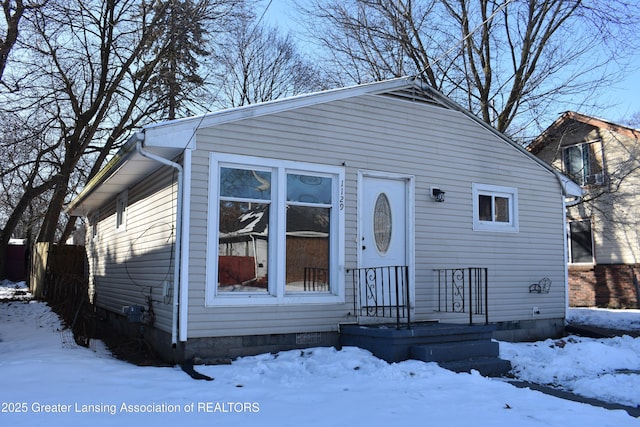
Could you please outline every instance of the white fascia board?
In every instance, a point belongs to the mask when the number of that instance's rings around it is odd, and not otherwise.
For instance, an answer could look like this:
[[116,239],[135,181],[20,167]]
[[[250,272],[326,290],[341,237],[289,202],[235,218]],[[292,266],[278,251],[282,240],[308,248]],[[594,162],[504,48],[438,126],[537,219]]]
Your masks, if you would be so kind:
[[144,127],[145,140],[144,143],[145,147],[160,147],[184,149],[195,149],[196,142],[195,135],[199,125],[198,117],[193,118],[166,122],[150,125]]
[[306,94],[281,99],[227,109],[188,118],[170,121],[149,125],[144,128],[146,137],[145,145],[150,146],[161,145],[184,148],[194,148],[190,146],[185,147],[185,143],[195,144],[195,132],[199,129],[236,121],[290,110],[364,95],[382,93],[413,85],[415,78],[402,77],[396,79]]

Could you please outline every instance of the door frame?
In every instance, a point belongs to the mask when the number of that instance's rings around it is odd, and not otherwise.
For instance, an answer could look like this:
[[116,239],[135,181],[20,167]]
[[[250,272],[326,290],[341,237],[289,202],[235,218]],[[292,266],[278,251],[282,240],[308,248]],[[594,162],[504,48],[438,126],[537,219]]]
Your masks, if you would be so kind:
[[415,311],[415,176],[406,174],[401,174],[369,170],[358,170],[357,193],[357,239],[356,243],[357,257],[357,268],[362,268],[363,254],[362,248],[363,228],[363,211],[362,207],[364,204],[364,182],[365,178],[375,178],[402,181],[405,183],[405,222],[406,226],[405,233],[405,250],[408,269],[410,310],[411,316],[414,317]]

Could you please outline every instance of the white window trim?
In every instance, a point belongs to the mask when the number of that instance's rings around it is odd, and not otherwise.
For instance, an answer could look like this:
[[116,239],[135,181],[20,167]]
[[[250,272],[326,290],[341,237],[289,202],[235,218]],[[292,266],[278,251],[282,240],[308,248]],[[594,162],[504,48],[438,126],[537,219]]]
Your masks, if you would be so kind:
[[[206,306],[284,305],[289,304],[341,304],[345,302],[345,292],[344,265],[345,253],[343,236],[345,225],[344,187],[345,173],[342,167],[229,154],[211,153],[209,165],[209,194],[207,227],[206,284]],[[219,195],[219,169],[226,166],[233,167],[251,167],[266,170],[272,170],[272,207],[270,223],[273,230],[284,230],[286,226],[285,216],[286,204],[286,179],[287,173],[311,174],[333,178],[333,188],[332,215],[330,235],[330,278],[331,290],[327,292],[285,293],[286,257],[285,233],[275,231],[270,236],[270,241],[269,262],[269,292],[217,293],[218,269]]]
[[[513,233],[519,233],[519,219],[518,196],[518,188],[484,184],[472,183],[473,214],[473,231],[479,231]],[[505,223],[493,221],[483,221],[479,219],[479,196],[481,195],[504,197],[509,199],[509,215],[510,221]]]
[[[572,179],[579,178],[576,182],[581,186],[596,185],[604,185],[607,176],[605,159],[602,139],[598,138],[593,140],[581,141],[562,146],[562,162],[563,172]],[[567,156],[567,150],[580,146],[581,155],[582,169],[578,177],[575,172],[573,175],[568,171]],[[598,163],[597,151],[599,151],[601,157],[600,159],[601,173],[592,173],[591,168],[592,161]],[[598,182],[588,183],[588,177],[599,175],[604,177],[602,182]],[[586,146],[587,148],[589,164],[588,166],[589,170],[587,172],[584,162],[584,151]],[[591,146],[593,146],[594,155],[592,156]]]
[[[117,196],[116,200],[115,211],[115,226],[117,231],[126,231],[127,220],[128,204],[128,192],[129,191],[125,190]],[[122,221],[118,224],[118,216],[122,215]],[[122,211],[120,211],[122,205]]]

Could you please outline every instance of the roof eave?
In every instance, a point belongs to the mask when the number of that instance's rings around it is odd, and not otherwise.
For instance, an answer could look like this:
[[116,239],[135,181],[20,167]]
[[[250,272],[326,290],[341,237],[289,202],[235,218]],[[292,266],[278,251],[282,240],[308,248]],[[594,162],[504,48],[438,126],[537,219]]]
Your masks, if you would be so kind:
[[85,186],[78,196],[71,201],[64,212],[72,216],[82,216],[88,213],[79,208],[84,201],[102,184],[117,172],[135,152],[136,144],[140,141],[144,140],[144,134],[141,132],[134,133],[114,156]]

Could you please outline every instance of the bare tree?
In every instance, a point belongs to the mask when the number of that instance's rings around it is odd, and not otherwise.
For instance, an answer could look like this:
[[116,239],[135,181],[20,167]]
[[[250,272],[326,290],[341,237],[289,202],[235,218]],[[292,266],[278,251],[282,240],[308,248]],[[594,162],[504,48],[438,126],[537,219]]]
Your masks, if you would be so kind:
[[[4,226],[0,235],[5,245],[11,236],[7,231],[20,228],[22,237],[32,236],[35,228],[42,218],[38,212],[47,207],[43,197],[53,188],[53,181],[49,178],[56,173],[56,157],[54,153],[59,148],[54,144],[48,144],[45,138],[47,123],[38,121],[36,117],[27,117],[26,120],[16,115],[0,113],[0,122],[4,124],[0,132],[0,155],[2,159],[0,163],[0,183],[4,197],[0,199],[0,218]],[[23,213],[36,205],[40,206],[41,210],[35,210],[29,216]]]
[[310,17],[315,37],[325,48],[325,56],[333,64],[339,79],[360,82],[417,74],[430,85],[440,90],[501,131],[518,137],[548,111],[548,107],[563,100],[568,109],[582,103],[594,103],[590,98],[597,88],[605,87],[612,76],[606,66],[615,60],[621,61],[637,49],[631,49],[637,38],[633,35],[640,19],[639,6],[635,1],[615,0],[606,2],[566,0],[433,0],[426,1],[398,0],[315,0],[299,3],[302,10]]
[[0,26],[4,34],[0,36],[0,82],[2,82],[2,78],[9,58],[9,54],[17,42],[19,35],[20,22],[23,18],[24,14],[32,10],[36,10],[46,5],[47,0],[33,1],[13,0],[1,0],[0,4],[3,10],[4,21],[0,22]]
[[628,118],[620,120],[622,121],[620,122],[636,129],[640,129],[640,111],[637,111]]
[[219,105],[224,107],[245,105],[266,101],[327,88],[317,69],[299,53],[290,35],[283,36],[276,29],[259,26],[251,15],[238,16],[231,24],[227,36],[222,44],[222,50],[216,57],[219,68],[217,75],[220,82],[222,96],[217,97]]
[[[28,36],[18,39],[19,54],[10,65],[21,70],[19,90],[2,94],[2,107],[4,114],[29,129],[31,137],[19,141],[29,145],[14,167],[3,171],[2,182],[12,187],[13,197],[5,209],[5,223],[0,233],[0,277],[4,277],[4,250],[11,235],[32,204],[45,194],[47,201],[38,235],[39,241],[65,240],[73,228],[74,222],[61,217],[63,206],[79,187],[98,172],[108,155],[118,148],[127,133],[145,121],[165,118],[166,111],[179,108],[177,93],[173,93],[173,107],[167,107],[171,97],[157,97],[152,89],[157,87],[157,75],[176,53],[176,38],[182,38],[181,34],[165,34],[177,29],[165,26],[176,7],[176,1],[49,0],[47,5],[29,16],[22,27]],[[205,13],[215,9],[223,16],[240,0],[208,0],[198,11]],[[179,26],[181,31],[188,32],[188,20],[183,17]],[[5,143],[16,142],[6,133]],[[191,16],[192,22],[201,22],[197,16]]]

